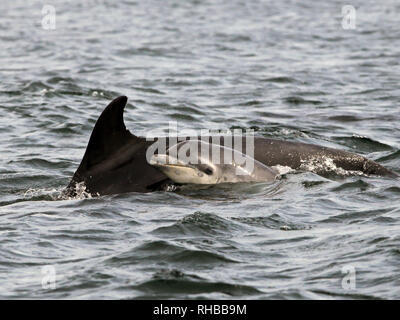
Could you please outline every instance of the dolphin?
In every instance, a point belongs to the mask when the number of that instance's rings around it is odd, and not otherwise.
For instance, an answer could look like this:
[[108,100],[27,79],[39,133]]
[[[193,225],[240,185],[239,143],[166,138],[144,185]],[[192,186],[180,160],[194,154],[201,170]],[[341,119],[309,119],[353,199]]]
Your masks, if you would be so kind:
[[274,182],[280,172],[269,167],[251,157],[231,148],[220,145],[212,144],[198,140],[187,140],[171,146],[165,154],[154,154],[151,158],[149,163],[158,168],[175,183],[184,184],[213,184],[226,183],[249,182]]
[[[66,189],[66,194],[70,196],[76,195],[78,189],[83,185],[86,192],[92,195],[106,195],[133,192],[150,192],[163,189],[173,182],[168,176],[156,167],[150,164],[147,159],[147,152],[150,146],[162,138],[149,141],[143,137],[134,136],[124,125],[123,114],[127,101],[127,96],[120,96],[113,100],[104,110],[97,121],[92,132],[82,160]],[[316,145],[297,142],[285,141],[254,136],[254,159],[268,167],[283,166],[296,170],[308,170],[323,175],[330,172],[332,166],[326,166],[326,162],[348,172],[359,172],[365,174],[392,177],[398,177],[395,173],[379,164],[360,155],[349,152]],[[201,137],[201,140],[213,144],[227,145],[226,141],[227,137],[222,136],[217,144],[211,137]],[[246,150],[246,141],[243,137],[241,150]],[[169,148],[169,140],[168,138],[166,148]]]

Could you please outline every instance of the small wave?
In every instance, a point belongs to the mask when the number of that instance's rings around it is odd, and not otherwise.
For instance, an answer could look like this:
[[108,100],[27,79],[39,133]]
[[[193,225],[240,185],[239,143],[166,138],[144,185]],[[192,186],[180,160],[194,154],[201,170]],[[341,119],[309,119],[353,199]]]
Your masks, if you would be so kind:
[[199,235],[211,235],[228,234],[232,233],[232,231],[238,228],[230,221],[217,216],[213,214],[200,212],[194,212],[196,213],[187,216],[173,224],[169,226],[159,227],[152,232],[156,234],[161,234],[175,236],[178,234],[183,236],[184,235],[192,236]]
[[161,95],[165,95],[165,93],[159,90],[153,88],[145,87],[133,87],[133,89],[138,91],[154,94]]
[[394,149],[390,146],[365,136],[354,135],[350,137],[336,137],[332,139],[351,148],[356,149],[359,151],[365,152],[388,151]]
[[36,157],[32,157],[32,158],[24,160],[12,160],[8,163],[22,164],[31,167],[41,168],[52,169],[66,168],[69,166],[69,162],[60,160],[58,161],[50,160],[42,158]]
[[49,90],[49,91],[53,89],[52,87],[46,84],[41,81],[31,81],[21,89],[21,93],[26,92],[41,92],[44,90]]
[[305,104],[310,104],[317,105],[322,104],[322,101],[317,100],[313,100],[305,99],[299,96],[290,96],[286,98],[285,97],[284,101],[290,104],[296,105]]
[[117,266],[136,264],[134,263],[147,263],[161,265],[169,264],[174,265],[190,265],[194,264],[199,265],[217,265],[231,263],[237,263],[238,261],[216,252],[204,249],[190,249],[173,243],[173,242],[161,240],[148,241],[138,246],[111,258],[107,259],[105,263]]
[[351,211],[332,216],[319,222],[322,223],[355,223],[359,222],[363,223],[368,219],[375,219],[381,216],[394,210],[394,208],[383,208],[381,209],[367,210],[355,211]]
[[353,115],[336,115],[334,116],[330,116],[326,119],[333,121],[336,121],[340,123],[347,122],[356,122],[364,120],[363,118]]
[[199,294],[204,293],[209,294],[213,292],[217,292],[232,296],[256,295],[262,293],[261,291],[251,286],[221,282],[195,281],[191,279],[184,278],[182,279],[152,279],[144,282],[134,287],[134,289],[146,292],[147,293],[151,293],[186,294],[184,295],[193,294]]
[[394,152],[389,154],[389,155],[384,156],[377,159],[376,161],[381,162],[393,160],[399,160],[400,158],[400,150],[398,150]]
[[356,191],[357,190],[364,191],[370,188],[371,186],[371,185],[364,181],[360,179],[357,180],[352,182],[344,183],[339,186],[332,188],[331,190],[335,192],[339,191],[350,190]]
[[252,217],[242,217],[232,218],[232,219],[241,223],[257,227],[261,227],[270,229],[274,229],[286,231],[295,230],[306,230],[311,229],[311,226],[296,222],[289,221],[289,220],[277,214],[273,214],[265,217],[264,216]]
[[70,83],[74,83],[75,85],[75,81],[74,79],[69,77],[53,76],[48,79],[47,82],[51,84],[57,84],[62,83],[60,84]]
[[245,102],[241,105],[245,106],[249,106],[260,105],[263,103],[261,101],[257,100],[250,100]]
[[275,77],[267,78],[260,81],[266,82],[281,83],[294,83],[299,82],[294,78],[282,76]]
[[175,269],[162,269],[158,271],[153,275],[154,280],[155,279],[182,279],[187,278],[191,279],[204,280],[203,278],[197,275],[193,274],[188,274],[179,270]]

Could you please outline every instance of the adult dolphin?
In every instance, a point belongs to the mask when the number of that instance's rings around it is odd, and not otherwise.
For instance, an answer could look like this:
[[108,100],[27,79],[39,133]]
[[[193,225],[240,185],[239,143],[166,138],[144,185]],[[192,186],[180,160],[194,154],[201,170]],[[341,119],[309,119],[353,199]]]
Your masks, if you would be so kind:
[[[123,113],[128,97],[120,96],[112,101],[101,114],[95,125],[83,158],[79,166],[67,188],[67,192],[70,196],[75,194],[77,187],[83,183],[87,192],[93,195],[103,195],[133,192],[149,192],[162,189],[164,185],[172,182],[168,177],[159,170],[148,163],[146,157],[146,151],[154,142],[131,134],[124,124]],[[359,155],[345,151],[305,143],[285,141],[260,137],[254,137],[254,159],[270,167],[279,165],[289,167],[293,169],[301,169],[313,171],[320,175],[328,172],[330,167],[325,165],[326,161],[331,161],[336,167],[349,171],[361,172],[366,174],[393,177],[398,175],[375,162]],[[242,138],[242,150],[245,150],[246,141]],[[225,138],[221,137],[220,144],[224,145]],[[209,143],[214,143],[209,136]]]

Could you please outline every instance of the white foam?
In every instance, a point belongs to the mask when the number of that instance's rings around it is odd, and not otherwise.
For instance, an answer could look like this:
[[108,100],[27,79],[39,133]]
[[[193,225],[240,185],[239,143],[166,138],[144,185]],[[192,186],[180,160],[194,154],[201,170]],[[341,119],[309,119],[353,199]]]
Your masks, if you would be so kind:
[[332,172],[338,175],[346,176],[355,175],[364,175],[363,172],[354,170],[346,170],[342,168],[336,166],[333,159],[329,157],[325,156],[320,156],[312,158],[305,160],[301,160],[300,170],[308,171],[318,173],[322,171],[327,172]]
[[280,175],[281,175],[285,174],[290,173],[297,171],[288,166],[276,165],[277,166],[273,166],[272,168],[277,170]]
[[[79,183],[75,184],[74,192],[75,196],[71,196],[66,193],[66,189],[64,187],[60,188],[30,188],[24,192],[24,198],[28,199],[41,196],[47,196],[56,201],[59,200],[78,200],[91,198],[94,196],[89,193],[86,189],[84,182]],[[98,192],[96,195],[99,196]]]

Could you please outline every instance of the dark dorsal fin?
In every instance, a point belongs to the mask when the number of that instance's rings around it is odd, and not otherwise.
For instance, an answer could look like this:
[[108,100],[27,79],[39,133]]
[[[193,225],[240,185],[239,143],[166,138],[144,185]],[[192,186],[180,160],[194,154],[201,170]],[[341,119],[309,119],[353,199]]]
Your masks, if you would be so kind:
[[68,195],[75,196],[79,190],[76,188],[78,183],[84,182],[85,191],[90,193],[103,195],[135,191],[146,192],[150,191],[163,183],[167,178],[163,173],[147,163],[146,156],[147,147],[153,143],[152,141],[147,142],[145,138],[137,137],[129,132],[126,128],[123,119],[123,114],[127,101],[127,97],[121,96],[112,101],[104,110],[97,121],[91,134],[85,154],[66,191]]
[[89,140],[87,148],[81,163],[77,171],[77,175],[83,171],[87,171],[94,166],[107,159],[112,154],[128,143],[138,138],[130,133],[126,128],[123,118],[123,114],[127,101],[127,96],[120,96],[112,101],[104,110],[97,121]]

